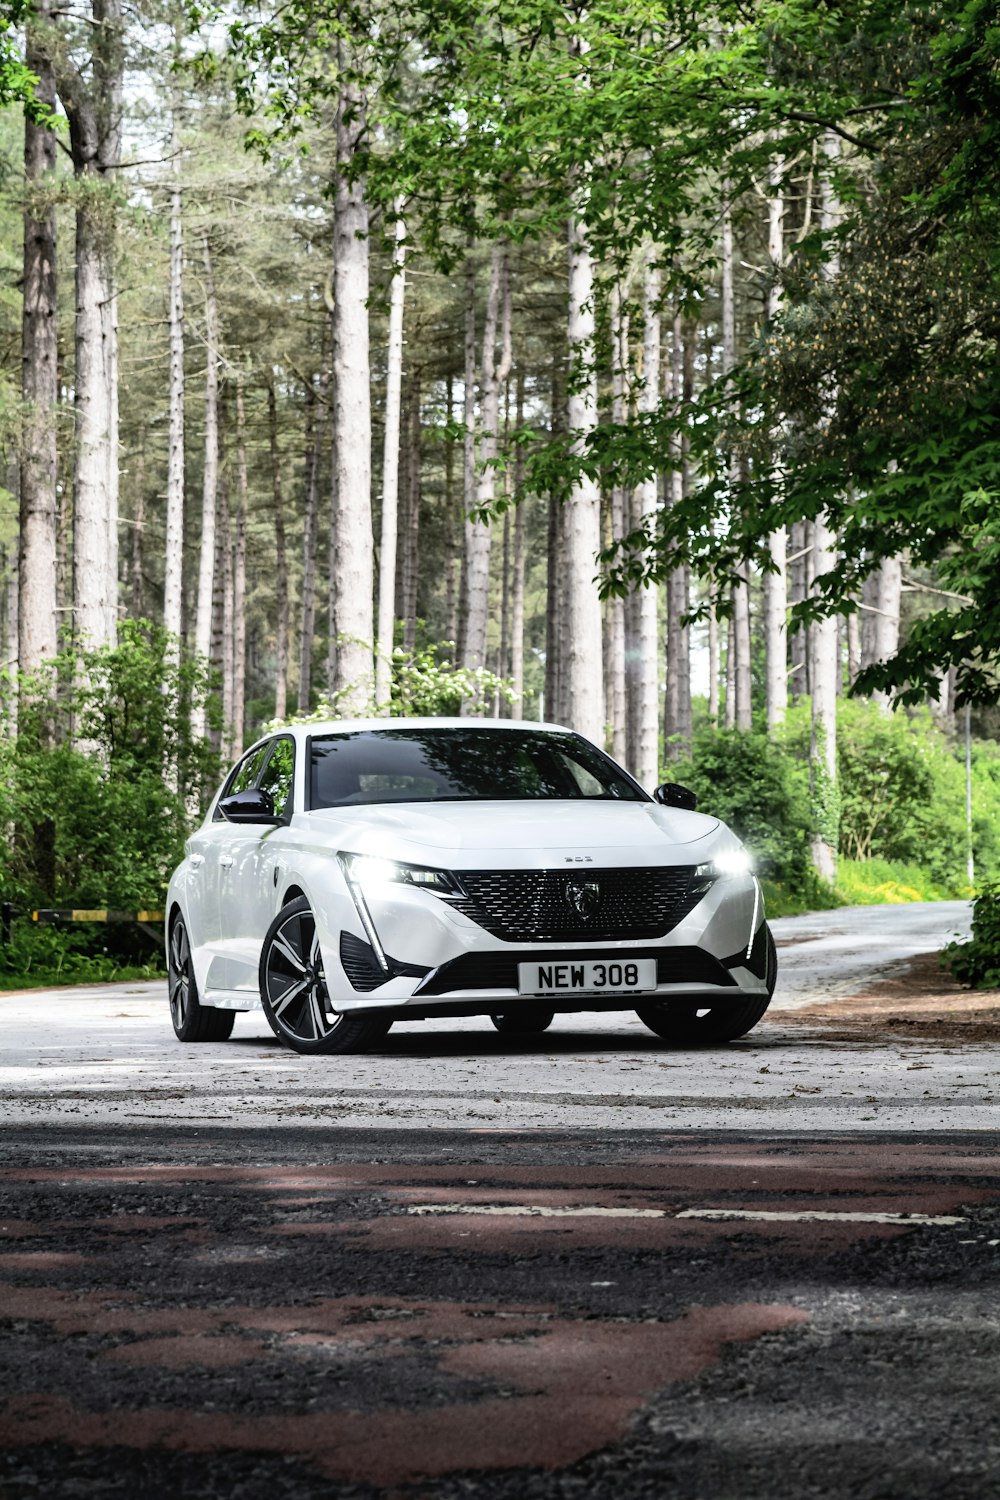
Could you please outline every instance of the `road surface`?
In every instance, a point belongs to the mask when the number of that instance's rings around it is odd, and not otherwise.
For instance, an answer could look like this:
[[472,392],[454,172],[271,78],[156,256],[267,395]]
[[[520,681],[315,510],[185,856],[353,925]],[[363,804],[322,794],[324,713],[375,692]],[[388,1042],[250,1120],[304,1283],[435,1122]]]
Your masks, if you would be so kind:
[[197,1500],[775,1500],[980,1500],[1000,1493],[1000,1171],[996,1104],[1000,1043],[907,1036],[844,1042],[812,1022],[807,1007],[867,989],[946,938],[968,912],[885,908],[776,922],[784,973],[775,1012],[752,1037],[724,1049],[674,1052],[629,1017],[569,1017],[530,1047],[513,1047],[476,1020],[397,1029],[377,1057],[303,1059],[282,1051],[255,1017],[242,1018],[233,1043],[185,1048],[172,1041],[161,986],[128,986],[2,999],[4,1115],[0,1141],[0,1490],[5,1500],[175,1494]]

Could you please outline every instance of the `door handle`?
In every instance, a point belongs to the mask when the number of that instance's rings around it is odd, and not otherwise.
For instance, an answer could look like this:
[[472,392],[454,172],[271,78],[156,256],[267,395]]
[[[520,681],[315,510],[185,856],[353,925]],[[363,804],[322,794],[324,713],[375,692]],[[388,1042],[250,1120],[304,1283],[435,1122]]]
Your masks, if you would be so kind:
[[219,861],[220,867],[227,869],[232,867],[234,863],[234,857],[230,855],[220,855]]
[[189,862],[194,868],[198,868],[204,863],[204,855],[197,853],[189,855]]

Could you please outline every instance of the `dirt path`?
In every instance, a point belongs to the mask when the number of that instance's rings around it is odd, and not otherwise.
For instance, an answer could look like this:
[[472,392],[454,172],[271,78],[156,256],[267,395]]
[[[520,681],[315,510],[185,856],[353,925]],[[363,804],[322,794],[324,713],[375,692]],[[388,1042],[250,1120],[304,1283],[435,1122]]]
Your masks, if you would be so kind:
[[768,1015],[763,1024],[793,1025],[821,1030],[827,1040],[864,1041],[890,1041],[911,1037],[951,1043],[1000,1042],[1000,990],[975,991],[961,985],[942,967],[939,953],[924,953],[910,961],[903,972],[869,986],[859,994]]

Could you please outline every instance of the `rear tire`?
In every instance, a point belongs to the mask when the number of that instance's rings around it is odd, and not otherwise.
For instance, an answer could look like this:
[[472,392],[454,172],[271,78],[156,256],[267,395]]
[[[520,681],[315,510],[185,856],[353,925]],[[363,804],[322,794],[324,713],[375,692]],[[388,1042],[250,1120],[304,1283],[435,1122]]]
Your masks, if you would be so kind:
[[300,897],[286,904],[271,923],[263,943],[259,974],[261,1002],[266,1019],[275,1035],[290,1048],[303,1055],[361,1053],[374,1049],[387,1036],[393,1021],[374,1014],[345,1014],[334,1011],[327,987],[314,917],[306,897]]
[[728,1004],[707,1008],[701,999],[667,1001],[637,1009],[638,1018],[653,1032],[668,1041],[681,1045],[709,1045],[727,1042],[746,1035],[759,1021],[767,1010],[774,992],[777,974],[777,954],[771,930],[766,928],[766,996],[749,999],[742,1003]]
[[168,944],[168,993],[172,1023],[178,1040],[187,1043],[218,1042],[227,1040],[231,1035],[235,1021],[235,1012],[202,1005],[198,996],[190,945],[183,918],[178,914],[171,923]]
[[501,1035],[515,1037],[519,1036],[524,1037],[542,1034],[551,1025],[555,1013],[541,1011],[525,1013],[513,1011],[493,1014],[490,1017],[492,1024]]

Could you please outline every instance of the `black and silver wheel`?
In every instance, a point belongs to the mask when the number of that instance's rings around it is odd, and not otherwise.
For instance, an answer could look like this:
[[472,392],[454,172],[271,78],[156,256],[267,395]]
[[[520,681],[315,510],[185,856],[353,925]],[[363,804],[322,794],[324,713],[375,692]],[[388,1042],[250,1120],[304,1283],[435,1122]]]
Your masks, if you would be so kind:
[[775,988],[777,973],[777,956],[773,937],[768,927],[766,934],[766,996],[707,1008],[700,999],[667,1001],[638,1008],[636,1013],[647,1027],[665,1040],[681,1045],[707,1045],[732,1041],[747,1034],[759,1021],[767,1010]]
[[199,1000],[189,940],[183,918],[178,914],[171,923],[168,944],[168,990],[171,1018],[176,1035],[182,1041],[188,1043],[224,1041],[231,1035],[235,1021],[235,1012],[202,1005]]
[[300,897],[285,905],[270,926],[264,940],[260,965],[260,989],[263,1011],[276,1036],[300,1054],[365,1052],[383,1040],[393,1023],[387,1018],[369,1014],[343,1014],[334,1009],[328,992],[314,915],[306,898]]
[[541,1034],[550,1026],[554,1018],[554,1013],[550,1011],[512,1011],[492,1014],[489,1018],[497,1031],[503,1035],[514,1037],[526,1037]]

